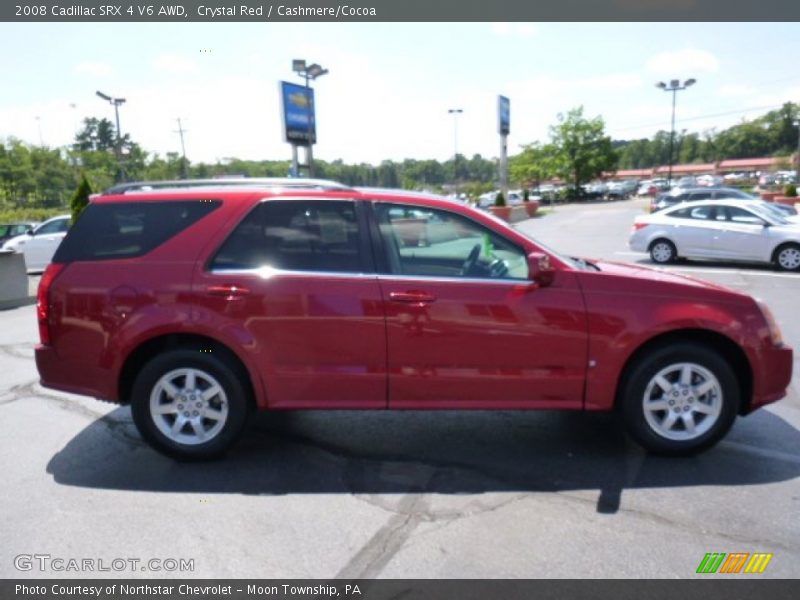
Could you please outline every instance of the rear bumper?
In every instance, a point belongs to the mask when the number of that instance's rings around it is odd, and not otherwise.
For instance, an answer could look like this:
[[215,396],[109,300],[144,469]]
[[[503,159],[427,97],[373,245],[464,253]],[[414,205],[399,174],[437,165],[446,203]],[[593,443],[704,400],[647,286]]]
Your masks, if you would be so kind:
[[761,354],[760,368],[755,379],[756,384],[750,406],[746,408],[744,412],[750,412],[762,406],[779,400],[785,396],[792,377],[793,361],[793,349],[787,345],[776,347],[771,345]]
[[37,345],[35,349],[35,361],[40,377],[40,383],[44,387],[81,395],[89,396],[112,402],[119,402],[116,381],[109,371],[91,368],[87,365],[85,369],[74,369],[61,358],[52,346]]

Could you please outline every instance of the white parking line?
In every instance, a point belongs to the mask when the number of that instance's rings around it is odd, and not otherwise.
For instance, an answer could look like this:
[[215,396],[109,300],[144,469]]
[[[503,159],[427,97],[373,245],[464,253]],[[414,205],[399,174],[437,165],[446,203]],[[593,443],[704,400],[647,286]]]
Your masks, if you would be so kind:
[[[748,275],[752,275],[777,278],[792,278],[800,281],[800,275],[793,273],[784,273],[768,272],[756,270],[708,268],[698,267],[665,266],[663,265],[645,265],[655,268],[678,271],[689,273],[723,274],[744,276]],[[628,251],[617,251],[613,254],[621,256],[639,256],[643,258],[647,255],[644,253]]]
[[772,273],[760,271],[754,271],[735,269],[720,269],[706,268],[666,267],[661,267],[670,270],[681,271],[689,274],[694,273],[719,274],[726,274],[742,276],[754,275],[758,276],[778,278],[793,278],[800,282],[800,278],[797,274],[785,273]]

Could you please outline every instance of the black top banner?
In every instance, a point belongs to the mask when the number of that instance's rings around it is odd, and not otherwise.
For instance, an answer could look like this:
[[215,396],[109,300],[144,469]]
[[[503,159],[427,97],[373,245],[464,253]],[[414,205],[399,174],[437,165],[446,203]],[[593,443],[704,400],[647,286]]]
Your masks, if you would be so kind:
[[800,21],[800,2],[789,0],[616,0],[278,0],[237,0],[179,0],[175,2],[154,2],[150,0],[11,0],[0,3],[0,20],[15,22],[277,22],[314,21],[421,22],[546,21],[652,22],[661,21]]

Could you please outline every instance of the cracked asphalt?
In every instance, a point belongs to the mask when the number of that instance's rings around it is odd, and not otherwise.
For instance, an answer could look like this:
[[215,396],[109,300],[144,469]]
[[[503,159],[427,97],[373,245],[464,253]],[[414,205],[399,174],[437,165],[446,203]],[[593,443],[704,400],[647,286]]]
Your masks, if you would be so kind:
[[[129,577],[388,578],[691,577],[706,552],[772,552],[774,556],[763,577],[800,577],[800,398],[797,375],[787,399],[739,420],[721,445],[695,458],[667,459],[650,456],[628,441],[612,415],[545,412],[301,412],[258,414],[243,441],[227,459],[205,464],[176,463],[155,453],[141,442],[126,408],[40,388],[32,356],[37,334],[34,306],[0,311],[0,444],[4,468],[0,499],[0,577],[107,577],[109,573],[16,571],[13,557],[24,553],[66,558],[194,559],[194,572],[120,572]],[[628,253],[626,243],[630,222],[645,204],[638,201],[558,207],[548,215],[518,225],[554,247],[585,256],[648,263],[645,256]],[[740,265],[681,264],[673,268],[757,294],[771,305],[789,343],[800,348],[800,278]]]

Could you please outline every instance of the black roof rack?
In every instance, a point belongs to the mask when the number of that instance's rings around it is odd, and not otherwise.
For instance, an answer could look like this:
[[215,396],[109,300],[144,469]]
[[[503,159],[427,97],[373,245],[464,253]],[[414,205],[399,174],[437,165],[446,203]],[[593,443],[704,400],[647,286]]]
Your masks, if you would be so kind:
[[117,184],[105,190],[101,195],[107,195],[164,190],[179,190],[183,189],[233,187],[243,188],[252,187],[264,187],[290,189],[303,189],[335,191],[354,191],[349,186],[329,180],[304,178],[224,178],[131,182]]

